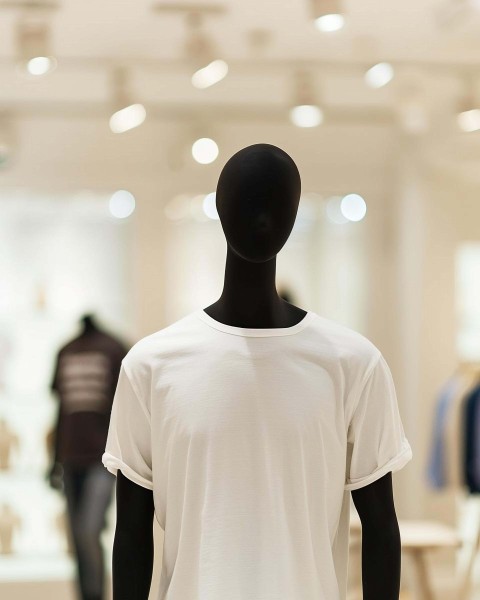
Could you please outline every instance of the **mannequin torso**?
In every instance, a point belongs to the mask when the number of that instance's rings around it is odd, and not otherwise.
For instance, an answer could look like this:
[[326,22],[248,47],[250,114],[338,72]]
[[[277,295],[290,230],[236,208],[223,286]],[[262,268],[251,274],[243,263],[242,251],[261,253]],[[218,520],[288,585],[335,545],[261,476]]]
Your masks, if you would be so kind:
[[[234,154],[223,168],[218,182],[216,200],[221,223],[227,242],[226,264],[223,290],[219,299],[203,310],[216,321],[232,326],[250,328],[277,328],[290,327],[302,321],[306,311],[279,298],[275,284],[276,256],[287,240],[293,227],[300,197],[300,177],[294,161],[282,150],[269,144],[254,144]],[[400,537],[394,504],[391,471],[371,484],[351,492],[362,524],[362,567],[364,600],[398,600],[400,583]],[[154,515],[153,492],[129,480],[119,470],[117,478],[117,516],[113,560],[113,588],[114,600],[148,600],[153,561],[153,519]]]

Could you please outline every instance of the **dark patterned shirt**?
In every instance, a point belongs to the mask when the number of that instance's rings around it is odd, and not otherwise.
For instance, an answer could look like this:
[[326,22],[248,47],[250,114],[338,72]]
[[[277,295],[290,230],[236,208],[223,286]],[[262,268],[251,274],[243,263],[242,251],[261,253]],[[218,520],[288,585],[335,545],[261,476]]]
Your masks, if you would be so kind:
[[120,369],[121,361],[129,349],[123,343],[109,334],[99,330],[86,331],[62,347],[58,353],[51,387],[57,394],[60,404],[60,411],[56,435],[57,461],[63,464],[86,466],[100,461],[105,447],[112,404]]

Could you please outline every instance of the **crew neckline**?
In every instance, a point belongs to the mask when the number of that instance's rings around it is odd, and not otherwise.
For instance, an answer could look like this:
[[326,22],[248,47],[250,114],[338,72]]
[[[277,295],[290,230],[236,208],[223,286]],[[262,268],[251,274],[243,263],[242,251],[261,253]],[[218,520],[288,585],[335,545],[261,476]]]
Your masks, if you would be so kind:
[[290,327],[274,328],[247,328],[228,325],[220,322],[214,319],[201,308],[196,311],[196,316],[210,326],[220,331],[231,334],[246,337],[263,337],[282,336],[294,334],[304,329],[313,318],[315,313],[311,311],[307,311],[305,316],[296,324]]

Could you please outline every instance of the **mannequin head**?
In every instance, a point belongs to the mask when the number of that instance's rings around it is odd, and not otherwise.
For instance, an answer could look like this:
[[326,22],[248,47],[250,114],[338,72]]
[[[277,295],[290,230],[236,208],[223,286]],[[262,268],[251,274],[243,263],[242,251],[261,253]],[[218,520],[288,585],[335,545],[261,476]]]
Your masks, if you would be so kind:
[[262,262],[270,260],[278,253],[288,239],[294,224],[300,199],[301,181],[298,169],[292,158],[285,151],[273,145],[260,143],[245,147],[233,155],[224,166],[219,177],[216,192],[216,205],[222,227],[229,247],[242,258],[251,262]]
[[94,315],[91,313],[84,313],[80,319],[80,322],[83,327],[83,331],[85,332],[94,331],[97,329],[97,326]]

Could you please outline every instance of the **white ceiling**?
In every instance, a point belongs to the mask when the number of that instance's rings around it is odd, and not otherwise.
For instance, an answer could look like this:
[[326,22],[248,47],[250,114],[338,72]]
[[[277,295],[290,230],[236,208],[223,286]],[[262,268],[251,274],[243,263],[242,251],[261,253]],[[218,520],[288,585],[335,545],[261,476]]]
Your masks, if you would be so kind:
[[[290,100],[291,76],[295,67],[304,64],[311,67],[321,99],[332,107],[352,107],[368,109],[365,113],[353,113],[360,118],[382,118],[381,108],[390,105],[401,89],[414,85],[426,87],[429,95],[433,92],[436,104],[438,87],[455,96],[461,88],[464,74],[473,69],[480,58],[480,10],[473,9],[473,0],[405,0],[400,3],[382,0],[345,1],[346,26],[342,31],[328,34],[318,32],[312,25],[309,0],[290,2],[251,0],[219,0],[217,5],[225,7],[225,14],[206,17],[204,27],[220,53],[230,64],[230,76],[212,89],[194,90],[189,81],[190,70],[182,55],[187,31],[184,13],[161,13],[153,11],[151,1],[133,0],[59,0],[58,9],[44,15],[51,24],[53,52],[60,62],[57,70],[47,77],[34,81],[22,79],[15,70],[15,26],[22,11],[10,7],[22,2],[0,1],[0,108],[59,110],[64,102],[81,110],[93,110],[111,97],[111,72],[114,65],[124,63],[131,66],[132,87],[142,102],[192,105],[272,107],[280,107]],[[386,59],[396,65],[397,75],[395,84],[381,90],[367,89],[362,78],[366,66]],[[258,29],[268,30],[270,41],[262,53],[255,52],[249,41],[251,32]],[[458,15],[444,24],[444,15]]]
[[[340,33],[321,35],[311,25],[309,0],[298,0],[294,2],[281,2],[270,0],[212,0],[212,3],[225,7],[225,15],[208,16],[204,25],[221,50],[230,58],[244,58],[249,55],[247,38],[249,31],[259,28],[268,30],[272,36],[272,43],[268,55],[280,59],[301,58],[326,58],[334,60],[353,60],[358,58],[359,46],[370,43],[373,51],[388,59],[431,60],[438,62],[473,62],[480,57],[480,11],[473,9],[477,0],[404,0],[400,3],[382,0],[349,0],[344,2],[347,25]],[[59,56],[98,57],[127,57],[178,58],[184,38],[185,24],[182,14],[157,13],[150,8],[157,3],[150,0],[106,0],[98,1],[58,0],[59,9],[51,12],[54,46]],[[21,11],[2,7],[0,23],[0,57],[14,55],[13,26]],[[439,15],[459,14],[445,25]],[[0,6],[20,5],[23,0],[0,2]],[[192,0],[190,5],[201,5]]]
[[[218,0],[218,5],[225,8],[225,14],[207,17],[203,25],[219,53],[231,66],[227,79],[209,89],[197,91],[190,83],[191,68],[183,54],[187,31],[185,15],[152,11],[153,2],[145,0],[58,0],[58,9],[44,15],[51,26],[53,54],[58,58],[58,67],[51,75],[34,79],[20,76],[16,69],[15,26],[22,12],[14,7],[23,0],[0,0],[0,110],[15,117],[46,120],[78,119],[81,124],[89,117],[102,124],[111,112],[113,67],[122,63],[129,67],[133,96],[147,106],[149,120],[174,122],[185,117],[189,120],[203,115],[206,121],[270,125],[287,124],[286,110],[292,99],[292,76],[297,66],[309,67],[314,77],[316,91],[326,113],[326,129],[344,153],[351,125],[363,128],[366,141],[372,135],[367,128],[394,124],[397,106],[412,95],[420,99],[431,119],[430,147],[441,160],[467,162],[477,171],[478,140],[459,136],[453,121],[469,75],[475,77],[480,57],[480,0],[354,0],[344,2],[347,25],[337,33],[321,34],[312,25],[309,0],[284,1],[264,0]],[[365,85],[363,75],[367,66],[380,61],[390,61],[395,67],[396,77],[387,87],[374,90]],[[263,51],[251,47],[251,33],[256,30],[267,30],[270,40]]]

